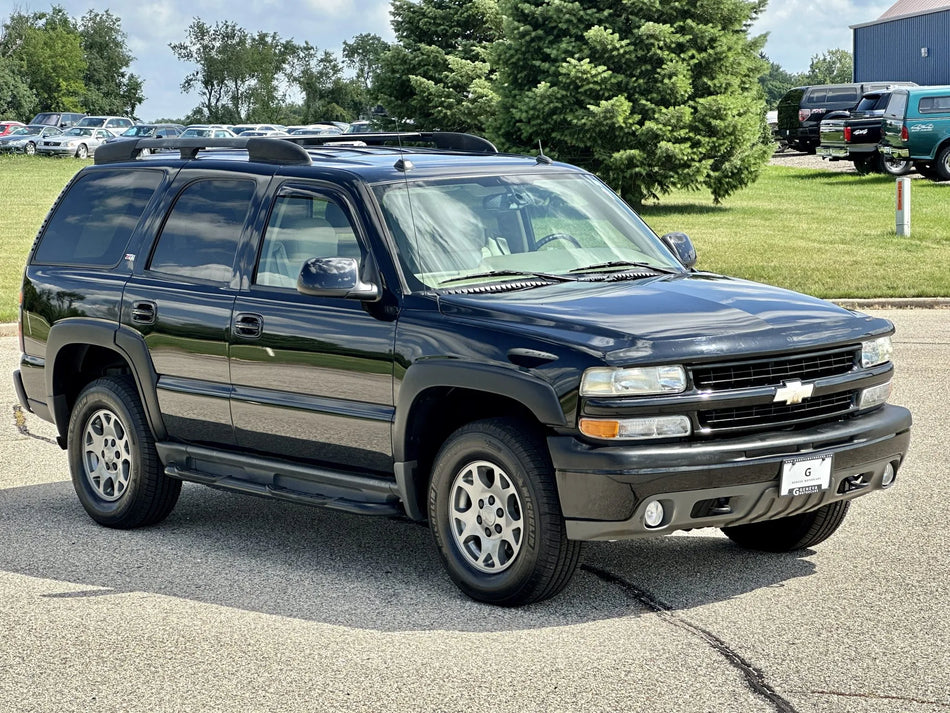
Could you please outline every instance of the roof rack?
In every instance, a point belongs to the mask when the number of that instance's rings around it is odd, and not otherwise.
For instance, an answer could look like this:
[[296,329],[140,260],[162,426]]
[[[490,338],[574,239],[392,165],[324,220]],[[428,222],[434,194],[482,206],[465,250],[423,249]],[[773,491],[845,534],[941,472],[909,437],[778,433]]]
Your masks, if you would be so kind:
[[436,149],[475,153],[497,154],[498,150],[490,141],[475,135],[456,132],[382,132],[378,133],[292,135],[277,138],[304,146],[318,146],[332,144],[367,146],[414,146],[418,144],[432,144]]
[[95,164],[99,165],[131,161],[135,160],[141,153],[143,149],[156,150],[179,150],[181,159],[186,160],[194,159],[201,150],[219,148],[244,149],[248,151],[249,159],[256,162],[276,164],[311,165],[312,161],[308,152],[298,145],[277,139],[262,137],[230,138],[183,138],[125,140],[104,144],[97,148],[94,155]]
[[243,149],[248,151],[249,159],[256,162],[289,165],[312,165],[312,158],[304,147],[334,145],[410,147],[420,144],[432,144],[436,149],[471,153],[498,154],[496,147],[486,139],[470,134],[451,132],[394,132],[390,133],[375,133],[269,137],[130,139],[101,145],[94,153],[95,164],[100,165],[132,161],[139,157],[143,149],[156,150],[179,150],[182,161],[194,159],[200,151],[219,148]]

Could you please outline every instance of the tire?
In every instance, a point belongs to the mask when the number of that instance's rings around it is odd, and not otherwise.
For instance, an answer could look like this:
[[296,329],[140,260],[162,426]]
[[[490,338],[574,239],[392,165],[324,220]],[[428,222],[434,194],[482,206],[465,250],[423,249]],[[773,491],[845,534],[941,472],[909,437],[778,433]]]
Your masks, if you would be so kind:
[[913,163],[908,160],[892,158],[882,154],[881,157],[881,168],[884,173],[894,176],[902,176],[910,173],[913,169]]
[[87,385],[80,394],[70,416],[68,435],[68,458],[73,484],[80,501],[89,516],[99,524],[109,527],[127,529],[155,524],[166,518],[176,504],[182,483],[165,475],[135,386],[129,377],[103,377]]
[[742,547],[747,549],[771,552],[789,552],[809,548],[822,542],[832,535],[842,523],[850,507],[850,501],[837,501],[815,510],[798,515],[759,523],[722,528],[722,532],[734,542]]
[[35,155],[36,151],[36,147],[34,143],[28,142],[24,148],[24,153],[27,155]]
[[557,594],[569,583],[579,560],[582,542],[568,540],[557,494],[553,468],[542,439],[522,422],[501,418],[477,421],[460,428],[446,440],[435,459],[428,495],[428,515],[436,546],[450,577],[465,594],[476,600],[502,606],[518,606],[547,599]]
[[84,159],[88,157],[88,147],[84,144],[80,144],[77,148],[75,156],[80,159]]
[[144,148],[140,150],[139,156],[142,157],[149,156],[151,153],[150,149],[146,148]]
[[935,180],[946,181],[950,181],[950,143],[938,151],[933,165],[933,169],[935,174]]
[[876,153],[865,156],[861,156],[853,159],[853,164],[858,174],[863,175],[867,175],[877,171],[879,164],[879,155]]

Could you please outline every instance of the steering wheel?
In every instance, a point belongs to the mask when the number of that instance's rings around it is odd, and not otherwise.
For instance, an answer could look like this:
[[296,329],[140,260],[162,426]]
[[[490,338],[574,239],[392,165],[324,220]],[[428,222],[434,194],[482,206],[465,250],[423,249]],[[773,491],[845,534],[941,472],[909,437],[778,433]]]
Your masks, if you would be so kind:
[[570,243],[577,248],[581,248],[581,245],[575,237],[569,234],[555,232],[557,233],[552,233],[545,236],[536,241],[535,246],[536,248],[540,248],[544,245],[555,240],[563,240]]

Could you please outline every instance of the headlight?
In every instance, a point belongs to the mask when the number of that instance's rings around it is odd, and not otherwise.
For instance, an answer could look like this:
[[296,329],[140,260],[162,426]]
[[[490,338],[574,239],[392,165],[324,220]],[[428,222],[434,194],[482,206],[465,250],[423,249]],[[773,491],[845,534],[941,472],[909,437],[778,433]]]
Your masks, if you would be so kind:
[[581,418],[579,424],[579,428],[582,433],[593,438],[614,440],[633,439],[649,439],[683,437],[691,435],[691,424],[687,416],[675,415],[644,418],[616,419],[599,419]]
[[862,343],[861,366],[866,368],[890,361],[892,356],[892,346],[891,339],[889,336]]
[[685,370],[681,366],[674,365],[670,366],[617,368],[609,367],[597,367],[586,370],[581,380],[580,391],[581,396],[629,396],[679,393],[685,391],[687,386]]

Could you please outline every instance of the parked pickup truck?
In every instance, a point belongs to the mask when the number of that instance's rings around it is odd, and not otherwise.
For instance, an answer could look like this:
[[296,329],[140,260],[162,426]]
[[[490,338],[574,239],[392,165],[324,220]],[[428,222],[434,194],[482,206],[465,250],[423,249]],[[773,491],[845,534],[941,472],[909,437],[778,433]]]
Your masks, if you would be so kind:
[[892,93],[884,113],[881,141],[879,151],[885,156],[901,160],[909,160],[920,173],[929,178],[942,181],[950,181],[950,85],[903,88]]
[[885,158],[877,149],[881,136],[882,117],[891,92],[876,91],[865,93],[853,111],[837,111],[827,114],[820,124],[820,144],[817,149],[817,155],[832,161],[845,160],[852,161],[858,173],[888,173],[892,175],[904,175],[913,169],[912,163],[904,159],[889,156]]

